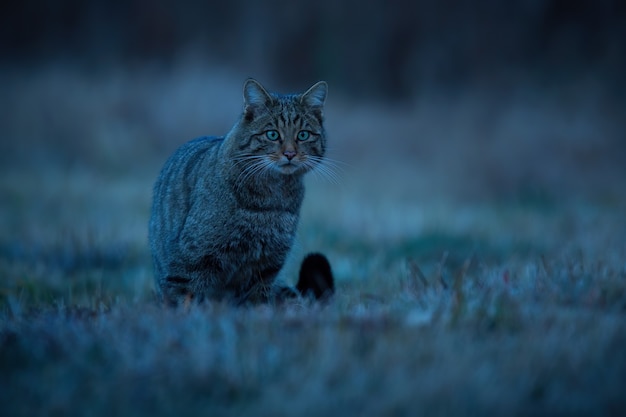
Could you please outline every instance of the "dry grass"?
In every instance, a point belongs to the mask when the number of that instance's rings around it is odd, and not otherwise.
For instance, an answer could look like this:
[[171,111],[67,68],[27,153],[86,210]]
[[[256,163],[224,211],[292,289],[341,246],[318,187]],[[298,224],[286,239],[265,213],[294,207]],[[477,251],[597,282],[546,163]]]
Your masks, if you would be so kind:
[[[626,240],[626,202],[623,198],[623,168],[615,162],[624,150],[617,141],[619,121],[600,109],[613,108],[596,96],[595,106],[574,100],[561,109],[555,95],[516,96],[498,103],[474,94],[444,100],[438,96],[423,97],[410,107],[353,106],[335,97],[327,109],[333,158],[343,161],[339,185],[311,177],[296,248],[284,274],[292,282],[301,254],[318,249],[328,254],[336,274],[338,294],[328,305],[301,303],[236,309],[222,304],[197,305],[187,310],[163,310],[154,303],[146,231],[152,182],[163,159],[178,143],[200,134],[225,132],[239,108],[240,76],[208,75],[190,66],[168,74],[145,71],[94,76],[57,70],[3,75],[8,89],[1,109],[6,127],[0,183],[0,400],[5,415],[160,415],[187,414],[276,416],[281,415],[619,415],[626,412]],[[595,158],[581,157],[590,148]],[[577,125],[566,124],[574,114]]]

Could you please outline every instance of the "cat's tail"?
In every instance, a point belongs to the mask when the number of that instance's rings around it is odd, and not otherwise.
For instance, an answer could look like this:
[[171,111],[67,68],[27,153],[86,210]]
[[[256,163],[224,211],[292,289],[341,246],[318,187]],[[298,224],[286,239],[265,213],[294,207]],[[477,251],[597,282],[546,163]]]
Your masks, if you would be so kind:
[[300,269],[298,282],[296,286],[297,291],[304,297],[312,297],[316,299],[326,299],[332,296],[335,292],[334,279],[330,264],[325,256],[319,253],[311,253],[304,258]]

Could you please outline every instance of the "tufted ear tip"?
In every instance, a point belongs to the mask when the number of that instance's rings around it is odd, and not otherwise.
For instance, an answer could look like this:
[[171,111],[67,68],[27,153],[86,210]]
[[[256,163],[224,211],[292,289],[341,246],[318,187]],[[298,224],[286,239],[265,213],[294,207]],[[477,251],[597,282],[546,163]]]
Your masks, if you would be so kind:
[[323,107],[327,96],[328,86],[325,81],[319,81],[302,94],[301,99],[301,103],[313,108],[319,108]]
[[272,101],[272,97],[259,82],[252,78],[249,78],[245,81],[243,89],[244,105],[247,106],[257,106],[266,105],[267,103]]
[[258,112],[256,110],[260,108],[267,107],[267,105],[272,103],[273,99],[272,97],[259,82],[252,78],[248,78],[244,83],[243,89],[244,107],[244,113],[246,120],[252,120]]

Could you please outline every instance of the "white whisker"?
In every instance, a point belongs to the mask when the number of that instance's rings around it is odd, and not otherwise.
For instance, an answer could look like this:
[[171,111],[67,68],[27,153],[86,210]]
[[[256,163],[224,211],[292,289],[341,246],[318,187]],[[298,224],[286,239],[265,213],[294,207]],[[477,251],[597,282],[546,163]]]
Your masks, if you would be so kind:
[[341,183],[341,179],[339,173],[342,169],[339,165],[340,162],[335,160],[329,159],[323,157],[308,155],[308,158],[303,163],[307,169],[312,171],[317,178],[326,180],[333,184],[337,185]]
[[238,156],[231,159],[234,163],[236,165],[244,164],[245,163],[251,161],[263,159],[265,157],[262,155],[241,155],[243,156]]
[[236,181],[238,185],[244,184],[251,178],[260,172],[266,169],[268,165],[272,161],[268,161],[263,157],[258,157],[250,158],[245,161],[249,163],[249,165],[244,167],[238,177]]

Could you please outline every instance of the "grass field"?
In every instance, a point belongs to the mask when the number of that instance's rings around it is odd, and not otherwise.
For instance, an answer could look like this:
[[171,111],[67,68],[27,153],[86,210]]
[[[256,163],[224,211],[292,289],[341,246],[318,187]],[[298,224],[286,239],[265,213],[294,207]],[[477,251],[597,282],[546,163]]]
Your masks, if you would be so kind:
[[195,67],[181,67],[169,73],[145,70],[94,75],[57,67],[23,73],[3,71],[3,80],[0,197],[0,395],[1,415],[291,415],[394,416],[433,415],[625,415],[626,403],[626,206],[622,108],[604,97],[591,81],[576,89],[540,92],[521,87],[494,94],[478,90],[443,96],[432,92],[403,107],[355,103],[330,93],[327,111],[328,128],[338,182],[310,175],[297,244],[284,271],[284,279],[293,283],[301,257],[309,251],[322,251],[329,257],[337,279],[337,295],[323,306],[297,300],[286,305],[237,308],[218,302],[179,310],[162,309],[155,301],[146,234],[152,185],[162,162],[177,145],[198,135],[225,133],[239,113],[242,77],[227,72],[207,74]]

